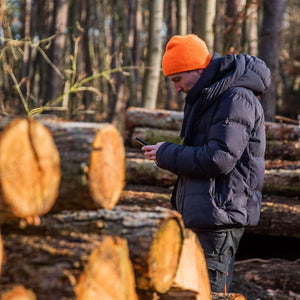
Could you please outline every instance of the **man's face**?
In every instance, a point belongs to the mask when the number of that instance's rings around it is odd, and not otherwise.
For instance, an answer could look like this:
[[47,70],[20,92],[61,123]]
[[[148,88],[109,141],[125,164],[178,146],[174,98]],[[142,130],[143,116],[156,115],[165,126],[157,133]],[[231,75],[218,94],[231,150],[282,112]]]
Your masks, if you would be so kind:
[[171,81],[173,82],[174,86],[175,89],[177,93],[181,92],[187,93],[195,84],[199,79],[203,71],[203,69],[198,69],[200,70],[196,70],[184,72],[173,74],[168,76]]

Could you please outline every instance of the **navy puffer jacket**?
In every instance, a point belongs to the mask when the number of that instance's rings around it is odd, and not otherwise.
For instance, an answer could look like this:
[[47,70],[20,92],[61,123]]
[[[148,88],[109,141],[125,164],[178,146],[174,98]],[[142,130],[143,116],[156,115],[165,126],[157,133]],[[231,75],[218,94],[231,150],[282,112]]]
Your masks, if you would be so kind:
[[256,96],[264,93],[270,85],[270,72],[263,61],[255,57],[244,55],[228,55],[222,58],[216,53],[199,80],[187,94],[183,125],[181,133],[184,138],[183,145],[164,143],[157,152],[157,162],[158,166],[174,173],[179,176],[173,192],[172,201],[174,206],[182,215],[186,227],[196,230],[205,230],[209,229],[218,230],[257,224],[259,220],[261,204],[261,192],[263,184],[265,165],[264,159],[265,147],[265,138],[264,115],[262,107]]

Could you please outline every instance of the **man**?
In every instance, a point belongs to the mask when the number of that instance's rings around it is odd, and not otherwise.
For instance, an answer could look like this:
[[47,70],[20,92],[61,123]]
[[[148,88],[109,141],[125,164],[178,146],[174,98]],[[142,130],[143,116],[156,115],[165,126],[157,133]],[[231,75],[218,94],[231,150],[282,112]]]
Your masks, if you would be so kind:
[[258,224],[261,204],[261,195],[265,166],[264,160],[265,142],[264,113],[261,105],[256,96],[264,93],[270,85],[270,71],[262,61],[255,57],[244,55],[228,55],[221,58],[217,53],[211,58],[205,42],[195,35],[189,34],[185,36],[173,36],[168,43],[162,62],[163,73],[172,81],[177,92],[186,92],[186,101],[181,136],[184,140],[183,145],[178,145],[166,142],[160,142],[155,145],[147,145],[142,148],[147,158],[156,162],[158,166],[179,175],[174,189],[171,201],[175,209],[181,213],[186,227],[192,229],[197,235],[204,250],[212,291],[219,292],[228,292],[232,277],[235,255],[245,226],[252,226]]

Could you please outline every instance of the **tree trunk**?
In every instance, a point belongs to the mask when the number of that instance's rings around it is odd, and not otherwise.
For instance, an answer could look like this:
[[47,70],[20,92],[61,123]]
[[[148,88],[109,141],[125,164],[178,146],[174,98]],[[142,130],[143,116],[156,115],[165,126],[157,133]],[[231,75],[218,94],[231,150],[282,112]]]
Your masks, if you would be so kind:
[[64,78],[63,71],[63,66],[65,49],[67,24],[68,14],[68,0],[54,0],[54,13],[52,34],[56,34],[57,35],[55,39],[51,45],[49,57],[56,69],[54,70],[52,66],[48,65],[47,85],[47,89],[46,93],[44,97],[44,104],[50,101],[55,99],[62,94],[63,90],[63,84],[62,83]]
[[[121,46],[120,44],[123,54],[124,66],[133,66],[133,61],[132,52],[129,47],[128,33],[130,29],[127,24],[126,22],[127,20],[127,16],[125,15],[126,9],[124,1],[117,1],[117,12],[119,27],[119,33],[121,37]],[[126,76],[126,80],[128,85],[129,91],[129,102],[126,106],[131,105],[129,106],[135,105],[137,104],[136,85],[135,70],[131,69],[133,70],[128,70],[129,76]]]
[[[90,13],[90,6],[89,1],[81,0],[79,6],[79,13],[78,11],[79,18],[79,22],[80,30],[78,30],[78,37],[80,38],[79,42],[79,46],[80,50],[78,54],[78,58],[80,68],[78,68],[79,76],[87,77],[92,75],[93,71],[92,70],[90,54],[89,47],[89,19],[91,18]],[[82,96],[83,100],[82,102],[84,106],[84,110],[88,110],[90,105],[92,101],[92,94],[89,92],[83,92]],[[83,118],[87,118],[86,114]]]
[[199,9],[198,17],[199,21],[199,26],[198,33],[199,37],[203,39],[206,43],[209,51],[212,56],[214,52],[214,40],[213,27],[216,11],[216,0],[206,0],[200,2]]
[[253,56],[257,56],[258,50],[258,3],[252,0],[247,0],[246,8],[246,12],[245,29],[246,37],[244,51],[246,53]]
[[21,88],[21,91],[24,97],[27,101],[28,103],[30,91],[30,63],[31,51],[29,43],[31,39],[31,32],[30,28],[31,20],[31,16],[30,1],[26,0],[25,5],[25,35],[25,40],[29,42],[27,43],[25,43],[24,48],[23,60],[22,77],[23,84]]
[[244,17],[243,11],[244,11],[245,4],[245,0],[241,1],[233,0],[229,0],[227,1],[226,12],[227,22],[226,26],[225,37],[225,44],[226,42],[225,50],[226,52],[235,53],[239,53],[241,49],[241,36],[242,32],[241,27]]
[[145,68],[144,80],[143,87],[143,102],[145,107],[154,109],[156,106],[157,96],[160,74],[161,53],[162,49],[161,34],[163,19],[163,0],[153,0],[150,2],[149,39],[147,50],[147,58]]
[[48,212],[53,205],[57,197],[61,174],[60,171],[60,157],[50,132],[39,122],[33,119],[17,119],[7,125],[1,133],[0,144],[0,203],[1,209],[6,210],[16,216],[22,218],[32,217],[42,215]]
[[263,21],[262,28],[260,33],[260,37],[259,54],[260,58],[264,60],[270,69],[272,76],[271,85],[267,93],[261,97],[262,101],[262,105],[264,109],[265,117],[267,121],[274,121],[276,110],[276,101],[277,91],[279,76],[279,64],[281,44],[281,35],[283,16],[285,11],[286,5],[286,0],[264,0]]
[[176,0],[177,14],[176,12],[177,18],[177,28],[176,33],[179,35],[185,35],[187,32],[187,0]]
[[221,55],[225,54],[224,53],[224,46],[225,18],[225,14],[226,0],[218,0],[216,4],[216,9],[214,25],[214,51],[218,52]]

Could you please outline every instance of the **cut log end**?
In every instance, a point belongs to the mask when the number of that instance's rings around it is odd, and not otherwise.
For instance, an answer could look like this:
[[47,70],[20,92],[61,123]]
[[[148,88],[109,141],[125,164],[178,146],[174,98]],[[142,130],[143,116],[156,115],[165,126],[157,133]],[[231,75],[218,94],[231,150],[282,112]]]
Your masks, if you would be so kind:
[[9,125],[4,130],[1,134],[0,143],[0,188],[1,206],[7,206],[16,217],[25,218],[37,215],[43,215],[49,211],[57,198],[61,174],[60,169],[60,157],[52,136],[48,129],[39,122],[32,119],[16,119]]
[[91,253],[89,260],[84,272],[81,276],[79,283],[75,289],[77,300],[96,300],[100,299],[115,300],[122,299],[137,300],[137,296],[135,290],[135,282],[133,268],[130,260],[126,241],[118,237],[107,236],[103,240],[100,246]]
[[205,257],[200,243],[195,233],[189,229],[185,229],[183,247],[180,259],[179,265],[174,283],[178,286],[182,288],[191,290],[196,291],[201,299],[210,299],[211,291],[209,279],[207,269]]
[[170,218],[165,220],[161,225],[158,230],[155,236],[151,245],[150,253],[149,258],[149,267],[150,276],[152,279],[152,283],[155,290],[160,293],[164,293],[168,291],[171,287],[176,274],[177,269],[183,241],[183,237],[182,226],[178,220],[174,218]]
[[34,293],[30,290],[25,289],[23,286],[17,286],[12,289],[3,293],[1,296],[0,300],[37,300],[37,298]]
[[[112,125],[108,124],[98,131],[94,139],[92,152],[90,157],[89,176],[89,182],[90,194],[94,201],[102,207],[107,209],[111,209],[115,206],[119,199],[122,191],[125,185],[125,150],[123,141],[118,130]],[[99,168],[101,168],[101,172],[99,172]]]
[[1,275],[2,268],[3,254],[3,243],[1,233],[0,236],[0,277]]

